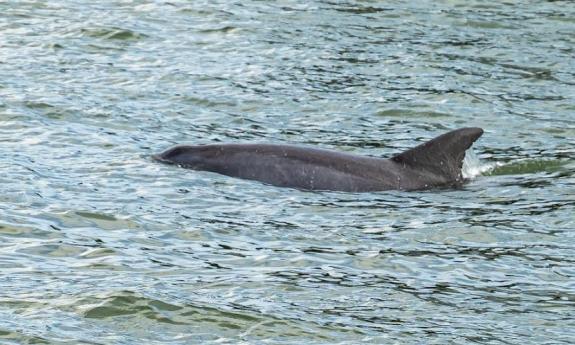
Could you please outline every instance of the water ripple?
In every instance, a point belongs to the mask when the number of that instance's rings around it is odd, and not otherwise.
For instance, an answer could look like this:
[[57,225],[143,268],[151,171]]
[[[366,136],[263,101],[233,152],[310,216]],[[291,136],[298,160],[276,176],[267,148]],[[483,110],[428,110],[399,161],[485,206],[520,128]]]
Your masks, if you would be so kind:
[[[143,2],[26,1],[0,3],[0,183],[0,342],[8,344],[134,344],[244,343],[343,344],[369,343],[442,344],[570,344],[575,343],[573,265],[575,123],[573,113],[575,76],[572,27],[575,12],[564,2],[504,2],[462,1],[369,3],[321,1],[272,3],[252,1],[175,1]],[[474,146],[477,159],[470,163],[469,182],[461,188],[408,193],[392,192],[368,193],[305,192],[156,164],[149,156],[178,143],[249,142],[293,143],[385,158],[419,144],[452,128],[481,126],[486,132]]]

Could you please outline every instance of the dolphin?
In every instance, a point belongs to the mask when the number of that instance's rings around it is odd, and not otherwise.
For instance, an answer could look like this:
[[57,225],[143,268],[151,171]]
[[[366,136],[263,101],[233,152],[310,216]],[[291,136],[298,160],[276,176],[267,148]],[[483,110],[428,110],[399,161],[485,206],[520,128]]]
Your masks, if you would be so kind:
[[213,172],[234,177],[258,181],[275,186],[309,190],[361,192],[392,190],[412,191],[442,187],[459,187],[465,182],[461,172],[465,152],[483,133],[482,128],[461,128],[441,135],[420,145],[387,159],[356,155],[311,147],[276,144],[217,144],[190,146],[182,145],[173,147],[153,156],[154,160],[196,170]]

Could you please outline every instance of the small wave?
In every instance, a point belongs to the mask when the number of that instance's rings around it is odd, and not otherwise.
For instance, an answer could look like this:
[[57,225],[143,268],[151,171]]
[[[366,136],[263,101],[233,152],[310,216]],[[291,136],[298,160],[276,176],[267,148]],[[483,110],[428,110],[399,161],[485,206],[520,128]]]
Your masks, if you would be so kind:
[[506,162],[499,162],[485,163],[481,162],[475,153],[470,149],[466,151],[466,153],[462,168],[462,174],[464,178],[471,179],[481,175],[516,175],[538,173],[543,172],[552,173],[560,171],[565,168],[566,162],[560,160],[534,159]]
[[82,34],[89,37],[100,38],[111,40],[135,40],[142,39],[147,37],[147,35],[127,29],[120,28],[116,27],[110,27],[94,28],[84,28],[80,30]]
[[542,159],[529,159],[525,160],[521,160],[502,163],[497,163],[494,167],[488,171],[489,175],[516,175],[542,173],[554,173],[564,171],[569,162],[564,160]]

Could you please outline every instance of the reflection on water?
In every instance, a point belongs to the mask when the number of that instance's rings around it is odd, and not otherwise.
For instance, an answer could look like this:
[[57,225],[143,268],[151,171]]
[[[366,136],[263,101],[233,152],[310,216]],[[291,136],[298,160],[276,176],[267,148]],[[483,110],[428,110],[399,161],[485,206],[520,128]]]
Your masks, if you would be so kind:
[[[252,1],[62,2],[35,1],[0,3],[0,218],[0,344],[116,344],[265,343],[322,344],[392,343],[483,344],[571,344],[575,342],[573,231],[575,227],[574,124],[573,8],[565,2],[497,2],[463,1],[366,3],[313,1],[272,3]],[[157,164],[149,156],[171,145],[183,143],[257,142],[302,144],[386,158],[452,129],[469,126],[484,127],[485,133],[466,157],[464,175],[471,180],[461,188],[402,193],[398,191],[373,193],[306,192]]]

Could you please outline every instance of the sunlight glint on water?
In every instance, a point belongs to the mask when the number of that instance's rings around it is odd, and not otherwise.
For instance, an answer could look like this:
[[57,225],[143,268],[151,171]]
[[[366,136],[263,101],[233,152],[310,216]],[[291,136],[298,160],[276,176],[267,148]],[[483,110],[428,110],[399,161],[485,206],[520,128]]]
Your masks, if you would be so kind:
[[[523,344],[575,344],[574,197],[575,123],[573,119],[575,72],[573,23],[575,8],[569,1],[493,1],[471,0],[427,1],[257,1],[249,0],[91,1],[0,1],[0,340],[0,344],[116,344],[177,345],[200,344]],[[384,158],[451,130],[472,126],[486,130],[473,147],[481,161],[470,151],[462,173],[471,180],[465,188],[365,193],[308,192],[158,164],[149,156],[175,144],[231,142],[294,143]]]

